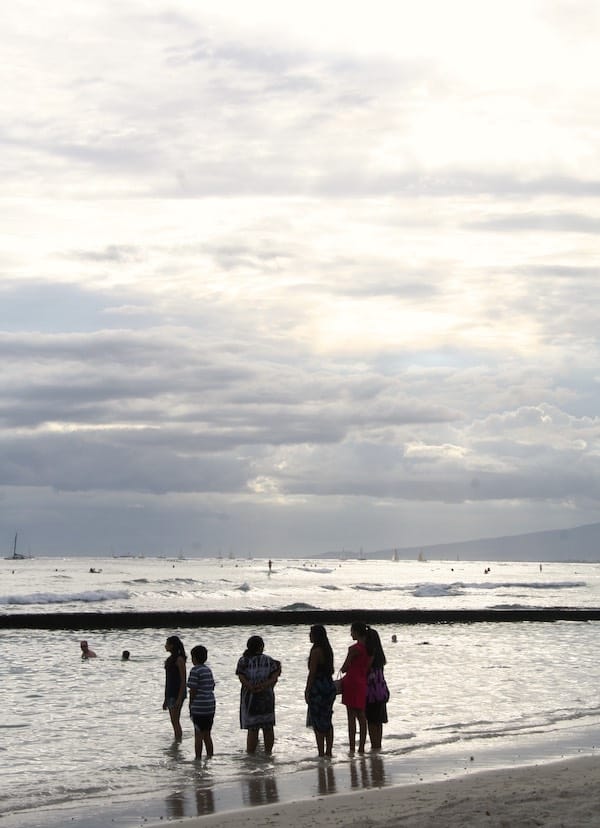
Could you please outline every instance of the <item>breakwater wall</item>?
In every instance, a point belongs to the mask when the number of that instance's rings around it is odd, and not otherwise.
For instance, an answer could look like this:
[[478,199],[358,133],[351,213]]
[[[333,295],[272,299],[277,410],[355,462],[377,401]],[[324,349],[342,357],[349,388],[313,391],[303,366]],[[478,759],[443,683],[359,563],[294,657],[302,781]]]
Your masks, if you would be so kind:
[[406,610],[366,609],[322,610],[312,609],[290,610],[198,611],[117,612],[101,613],[88,612],[70,613],[0,614],[0,629],[36,629],[81,630],[151,628],[199,628],[235,626],[249,626],[253,627],[321,624],[340,625],[350,624],[356,620],[371,624],[387,624],[410,625],[515,622],[600,621],[600,609],[544,608],[540,609],[474,610]]

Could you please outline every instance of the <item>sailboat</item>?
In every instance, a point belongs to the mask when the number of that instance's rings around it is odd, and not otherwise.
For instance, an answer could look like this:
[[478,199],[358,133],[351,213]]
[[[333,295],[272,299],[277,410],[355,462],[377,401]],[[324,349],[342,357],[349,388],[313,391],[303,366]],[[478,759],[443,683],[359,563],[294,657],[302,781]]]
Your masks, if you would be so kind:
[[17,543],[18,533],[15,533],[14,541],[13,546],[13,552],[12,556],[7,556],[6,560],[24,560],[25,558],[24,554],[17,553],[16,549],[17,547]]

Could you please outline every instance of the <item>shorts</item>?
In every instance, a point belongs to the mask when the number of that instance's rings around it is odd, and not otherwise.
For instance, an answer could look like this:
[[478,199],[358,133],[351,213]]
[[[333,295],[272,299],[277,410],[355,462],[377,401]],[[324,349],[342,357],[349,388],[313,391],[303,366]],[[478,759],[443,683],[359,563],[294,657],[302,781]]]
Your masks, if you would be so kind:
[[213,725],[214,719],[214,714],[206,716],[199,716],[195,715],[191,717],[194,725],[195,730],[202,732],[211,731]]

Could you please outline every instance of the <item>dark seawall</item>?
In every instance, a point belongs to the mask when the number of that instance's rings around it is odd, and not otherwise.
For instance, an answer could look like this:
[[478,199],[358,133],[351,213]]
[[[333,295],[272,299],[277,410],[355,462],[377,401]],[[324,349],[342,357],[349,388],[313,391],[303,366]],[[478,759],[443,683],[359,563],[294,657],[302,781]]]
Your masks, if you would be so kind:
[[243,626],[261,627],[266,626],[329,624],[339,625],[350,624],[355,620],[371,624],[390,624],[409,625],[506,622],[600,621],[600,609],[545,608],[541,609],[479,610],[379,610],[374,609],[334,610],[258,610],[236,611],[190,611],[125,612],[97,613],[90,612],[72,613],[48,613],[0,615],[0,629],[37,629],[82,630],[150,628],[171,628]]

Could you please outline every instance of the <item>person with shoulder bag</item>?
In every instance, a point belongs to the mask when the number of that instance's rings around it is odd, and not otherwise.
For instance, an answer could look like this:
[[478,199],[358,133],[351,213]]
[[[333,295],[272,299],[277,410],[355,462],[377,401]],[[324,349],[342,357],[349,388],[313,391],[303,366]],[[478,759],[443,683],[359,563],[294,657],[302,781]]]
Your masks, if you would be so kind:
[[383,730],[383,724],[388,723],[387,708],[387,703],[390,697],[390,693],[385,679],[384,668],[387,660],[382,646],[379,634],[373,628],[367,627],[366,646],[368,651],[372,656],[371,666],[367,678],[367,695],[365,712],[367,721],[369,739],[372,751],[381,749]]

